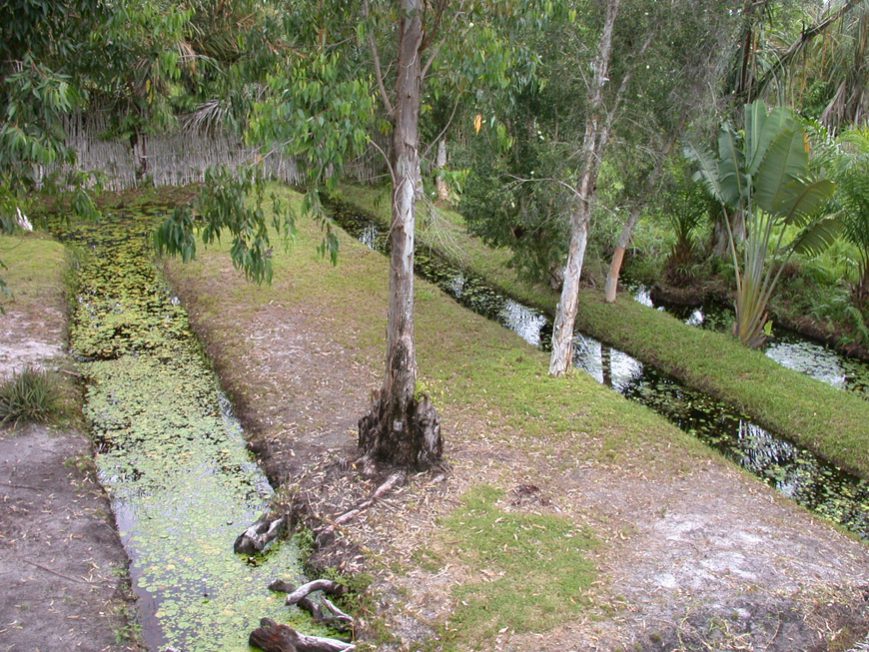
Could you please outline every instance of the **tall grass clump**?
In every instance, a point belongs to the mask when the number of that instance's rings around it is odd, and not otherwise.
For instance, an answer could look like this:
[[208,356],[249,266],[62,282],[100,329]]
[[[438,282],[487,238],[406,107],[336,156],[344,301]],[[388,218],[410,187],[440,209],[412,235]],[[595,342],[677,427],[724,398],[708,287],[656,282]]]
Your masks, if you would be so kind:
[[60,415],[62,404],[59,383],[55,375],[45,371],[31,368],[26,368],[14,374],[11,378],[0,384],[0,425],[12,424],[14,426],[24,422],[47,422]]

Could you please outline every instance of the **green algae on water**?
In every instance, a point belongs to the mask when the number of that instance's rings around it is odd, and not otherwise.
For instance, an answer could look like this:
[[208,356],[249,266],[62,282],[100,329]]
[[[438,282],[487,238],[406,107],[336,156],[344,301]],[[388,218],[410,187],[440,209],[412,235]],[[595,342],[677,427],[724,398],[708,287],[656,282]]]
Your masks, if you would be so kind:
[[53,225],[59,236],[83,246],[90,252],[83,260],[70,335],[71,347],[88,382],[85,411],[98,452],[96,460],[100,478],[111,499],[120,533],[131,560],[131,574],[138,599],[145,642],[152,650],[168,643],[188,651],[248,650],[247,637],[262,616],[293,623],[322,634],[301,612],[284,606],[282,596],[269,592],[266,585],[277,576],[297,582],[301,577],[298,549],[293,541],[281,542],[262,559],[252,560],[233,553],[233,539],[265,510],[272,489],[245,447],[242,433],[191,330],[184,309],[173,298],[152,261],[149,236],[154,219],[141,215],[109,217],[96,223]]

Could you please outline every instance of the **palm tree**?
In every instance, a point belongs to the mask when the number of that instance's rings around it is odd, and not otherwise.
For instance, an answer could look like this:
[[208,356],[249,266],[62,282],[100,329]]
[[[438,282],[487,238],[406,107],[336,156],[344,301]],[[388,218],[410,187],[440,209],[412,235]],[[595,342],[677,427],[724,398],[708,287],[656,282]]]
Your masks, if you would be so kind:
[[[776,108],[768,113],[764,102],[757,101],[744,107],[744,129],[738,132],[728,123],[721,124],[717,154],[696,145],[687,145],[685,154],[699,166],[695,178],[704,182],[710,192],[721,204],[725,212],[731,211],[744,220],[748,234],[741,247],[741,260],[732,231],[728,231],[730,248],[737,282],[735,335],[747,346],[757,348],[765,341],[764,329],[767,319],[767,306],[786,262],[796,252],[815,253],[828,246],[837,235],[841,222],[833,217],[819,216],[819,209],[825,206],[835,187],[829,180],[810,178],[808,140],[796,116],[785,108]],[[800,231],[797,236],[786,243],[788,227],[798,227]]]

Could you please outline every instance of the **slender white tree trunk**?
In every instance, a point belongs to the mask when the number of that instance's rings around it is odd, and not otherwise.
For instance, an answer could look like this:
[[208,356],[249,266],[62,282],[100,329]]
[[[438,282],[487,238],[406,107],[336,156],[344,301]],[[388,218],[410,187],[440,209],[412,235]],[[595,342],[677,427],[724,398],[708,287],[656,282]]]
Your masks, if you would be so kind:
[[577,200],[570,221],[571,235],[560,301],[557,307],[553,333],[549,373],[554,376],[563,375],[571,366],[573,354],[573,340],[582,268],[587,241],[597,179],[602,155],[606,147],[613,119],[604,119],[603,88],[607,81],[611,54],[613,29],[619,8],[619,0],[608,0],[605,21],[594,66],[595,77],[589,89],[589,113],[585,127],[581,155],[582,173],[576,192]]
[[573,337],[575,318],[577,313],[581,272],[587,243],[588,229],[588,211],[581,205],[571,218],[571,236],[561,295],[556,312],[553,334],[549,373],[554,376],[563,375],[571,366],[573,355]]
[[447,163],[447,151],[446,138],[442,137],[438,142],[438,146],[436,158],[436,170],[437,168],[436,184],[438,200],[445,203],[449,201],[449,188],[443,173]]
[[[635,204],[631,209],[627,220],[623,226],[612,258],[605,285],[605,302],[610,303],[615,302],[620,273],[626,249],[629,243],[641,213],[642,204]],[[642,196],[650,196],[654,191],[663,172],[664,163],[675,141],[676,136],[672,135],[661,151],[650,174],[646,176],[642,191]],[[684,123],[685,115],[680,125]]]

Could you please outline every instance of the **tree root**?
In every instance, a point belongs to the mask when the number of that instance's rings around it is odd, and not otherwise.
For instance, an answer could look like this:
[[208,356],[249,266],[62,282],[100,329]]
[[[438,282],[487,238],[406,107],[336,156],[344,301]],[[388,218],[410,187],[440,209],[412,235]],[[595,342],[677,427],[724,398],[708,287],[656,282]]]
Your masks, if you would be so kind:
[[317,623],[332,627],[339,631],[350,632],[355,624],[353,618],[347,614],[326,598],[322,598],[322,605],[315,602],[308,597],[311,593],[319,591],[332,596],[340,596],[346,594],[346,587],[333,581],[323,579],[310,582],[298,588],[281,579],[273,581],[269,586],[270,590],[289,593],[285,601],[288,606],[295,605],[308,612]]
[[266,652],[345,652],[355,650],[356,645],[333,639],[303,635],[287,625],[279,624],[269,618],[265,618],[260,621],[260,627],[251,632],[249,639],[249,644]]
[[283,530],[286,522],[285,517],[271,518],[268,515],[264,515],[240,535],[237,538],[234,543],[234,549],[236,553],[245,554],[249,555],[262,552],[272,541],[278,537]]

